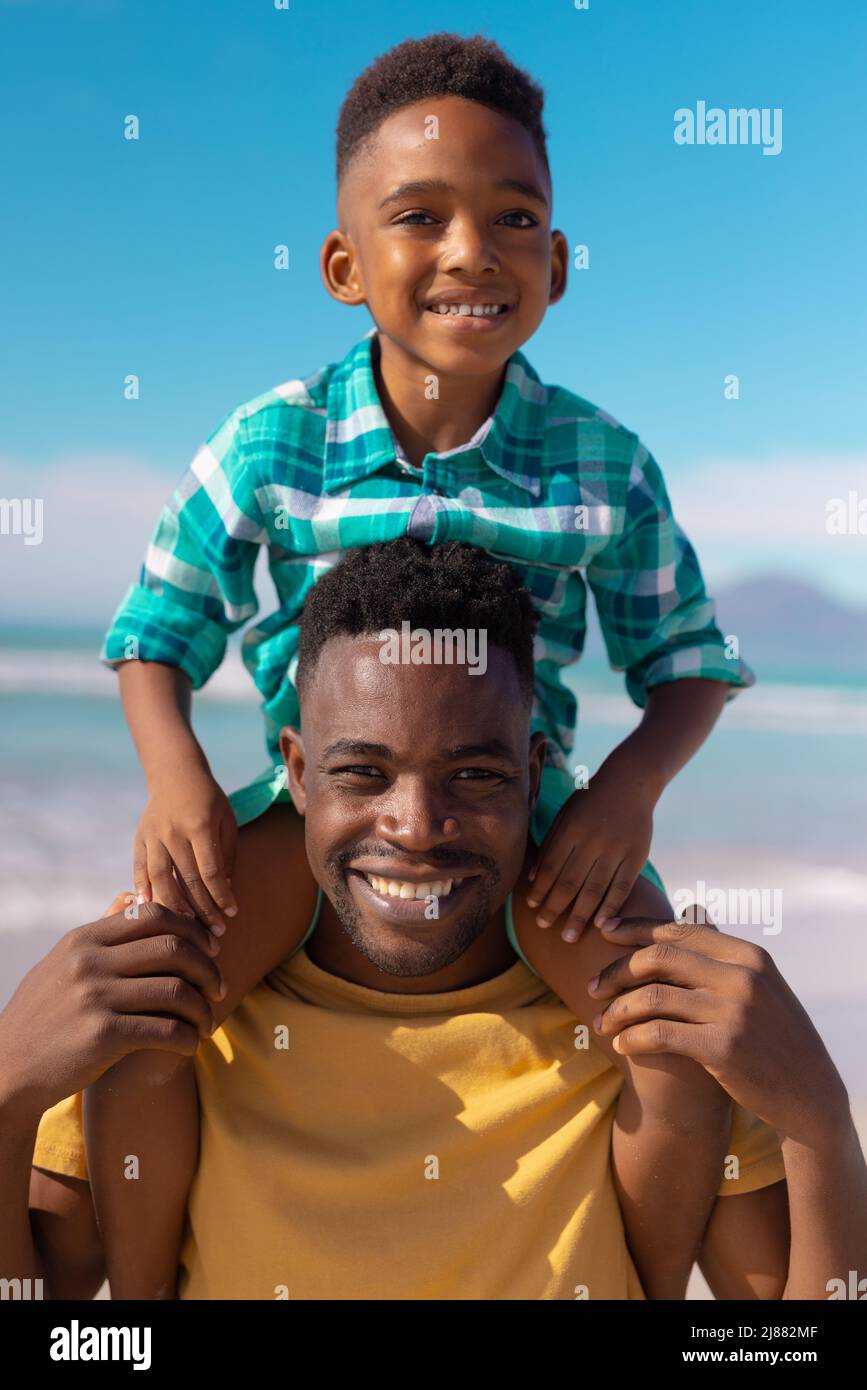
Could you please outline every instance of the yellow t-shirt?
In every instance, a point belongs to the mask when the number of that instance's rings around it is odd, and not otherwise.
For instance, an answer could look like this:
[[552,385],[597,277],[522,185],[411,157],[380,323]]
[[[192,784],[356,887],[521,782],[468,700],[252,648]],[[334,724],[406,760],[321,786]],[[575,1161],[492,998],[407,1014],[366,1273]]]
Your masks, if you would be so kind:
[[[303,948],[255,989],[196,1055],[202,1139],[199,1167],[190,1194],[178,1285],[181,1299],[424,1300],[644,1299],[626,1243],[609,1160],[611,1130],[622,1077],[595,1044],[576,1049],[575,1015],[521,962],[482,984],[441,994],[391,994],[348,982],[316,967]],[[721,1181],[720,1195],[751,1191],[785,1177],[777,1135],[765,1125],[735,1106],[730,1151],[738,1157],[740,1175]],[[37,1166],[86,1177],[78,1096],[45,1113],[33,1157]]]

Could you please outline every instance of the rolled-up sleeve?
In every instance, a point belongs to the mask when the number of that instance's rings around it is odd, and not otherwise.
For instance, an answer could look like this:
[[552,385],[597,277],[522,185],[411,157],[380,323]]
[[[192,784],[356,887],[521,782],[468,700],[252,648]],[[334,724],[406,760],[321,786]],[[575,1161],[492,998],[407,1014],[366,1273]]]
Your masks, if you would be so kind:
[[644,708],[651,687],[690,676],[727,683],[732,687],[727,698],[754,684],[755,676],[717,626],[713,600],[707,596],[696,552],[674,518],[659,465],[638,439],[619,515],[623,527],[616,523],[612,538],[586,569],[587,582],[593,592],[610,665],[625,672],[627,690],[634,703]]
[[117,610],[103,642],[99,658],[111,668],[131,659],[160,662],[183,669],[197,690],[210,678],[224,657],[228,635],[255,616],[258,609],[253,577],[259,546],[268,540],[245,447],[245,420],[240,410],[231,413],[202,445],[159,518],[144,559],[138,582],[131,585]]

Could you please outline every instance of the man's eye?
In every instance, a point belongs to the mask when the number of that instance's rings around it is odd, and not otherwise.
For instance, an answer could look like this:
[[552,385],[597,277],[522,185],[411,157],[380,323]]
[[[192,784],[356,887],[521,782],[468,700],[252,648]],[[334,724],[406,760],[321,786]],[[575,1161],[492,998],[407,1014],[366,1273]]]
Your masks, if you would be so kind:
[[538,221],[529,214],[522,211],[517,211],[503,214],[504,217],[519,217],[528,219],[524,225],[527,227],[538,225]]
[[472,780],[495,777],[499,776],[499,774],[489,769],[479,768],[466,768],[461,770],[455,775],[459,778],[464,777],[468,780]]
[[357,775],[367,777],[374,777],[382,775],[380,769],[367,765],[352,765],[333,769],[334,773],[338,775]]

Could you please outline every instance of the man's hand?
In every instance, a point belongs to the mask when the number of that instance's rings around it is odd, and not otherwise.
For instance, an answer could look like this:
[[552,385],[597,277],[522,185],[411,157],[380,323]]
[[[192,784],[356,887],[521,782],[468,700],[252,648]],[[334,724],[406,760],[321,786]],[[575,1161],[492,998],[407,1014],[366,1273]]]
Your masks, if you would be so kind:
[[844,1084],[810,1019],[764,949],[700,923],[625,920],[602,928],[610,942],[637,948],[603,969],[587,989],[601,1007],[593,1028],[625,1056],[638,1057],[656,1053],[674,1053],[701,1063],[737,1104],[778,1131],[779,1136],[813,1147],[826,1142],[830,1126],[848,1122],[849,1104]]
[[541,908],[536,919],[539,927],[548,927],[573,904],[560,933],[565,941],[577,941],[590,919],[598,926],[605,920],[615,918],[631,891],[647,858],[652,838],[654,807],[658,793],[629,778],[622,763],[600,770],[586,789],[574,792],[557,815],[530,874],[531,886],[528,903],[531,908]]
[[181,769],[175,768],[150,782],[150,796],[135,835],[133,873],[136,892],[143,901],[157,900],[178,914],[194,913],[218,934],[226,930],[224,916],[236,916],[237,906],[230,884],[238,827],[229,799],[211,775],[198,765]]
[[202,1040],[213,1031],[214,1021],[208,1000],[222,998],[224,984],[213,958],[220,946],[203,926],[155,904],[131,904],[124,910],[68,932],[25,977],[0,1016],[0,1093],[5,1103],[36,1119],[59,1101],[87,1087],[126,1054],[150,1048],[192,1057]]

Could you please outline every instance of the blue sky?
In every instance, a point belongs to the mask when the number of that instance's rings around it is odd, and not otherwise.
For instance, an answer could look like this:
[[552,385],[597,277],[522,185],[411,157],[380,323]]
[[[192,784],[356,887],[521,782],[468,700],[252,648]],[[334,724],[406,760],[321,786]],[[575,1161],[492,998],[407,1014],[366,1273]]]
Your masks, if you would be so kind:
[[[24,552],[2,537],[16,611],[35,619],[56,612],[61,596],[83,621],[106,619],[135,573],[158,508],[202,441],[234,406],[272,385],[337,359],[371,326],[366,311],[336,306],[318,280],[318,246],[334,222],[333,140],[339,104],[358,72],[388,46],[439,29],[490,36],[544,85],[557,226],[590,249],[590,270],[572,273],[569,290],[524,349],[544,380],[560,382],[602,406],[640,434],[663,468],[676,509],[714,586],[767,569],[798,574],[855,603],[867,604],[867,536],[826,534],[824,503],[853,491],[866,498],[864,234],[865,49],[867,9],[857,0],[825,7],[803,0],[668,3],[592,0],[586,12],[565,1],[385,5],[292,0],[286,12],[263,0],[0,0],[0,105],[5,141],[1,300],[8,354],[0,385],[2,494],[45,496],[45,542]],[[766,157],[759,146],[677,146],[673,112],[701,101],[709,106],[782,108],[782,151]],[[122,119],[132,112],[142,121],[139,142],[122,139]],[[123,400],[126,373],[141,375],[142,399]],[[722,381],[731,372],[740,378],[740,400],[725,400]],[[290,248],[290,271],[273,270],[273,246]]]

